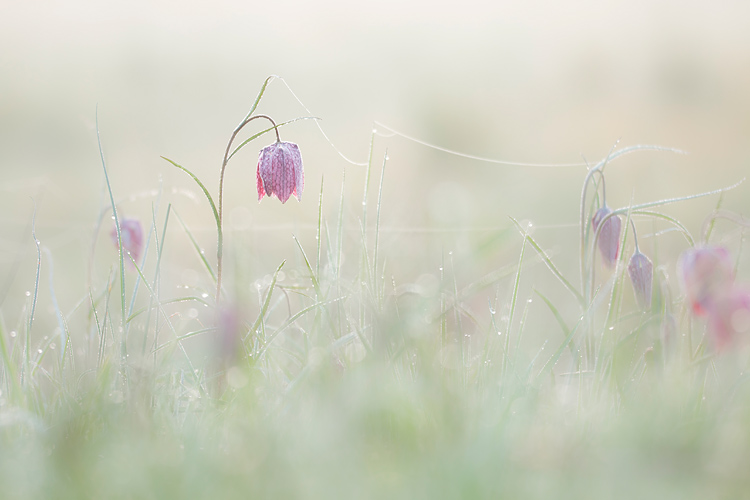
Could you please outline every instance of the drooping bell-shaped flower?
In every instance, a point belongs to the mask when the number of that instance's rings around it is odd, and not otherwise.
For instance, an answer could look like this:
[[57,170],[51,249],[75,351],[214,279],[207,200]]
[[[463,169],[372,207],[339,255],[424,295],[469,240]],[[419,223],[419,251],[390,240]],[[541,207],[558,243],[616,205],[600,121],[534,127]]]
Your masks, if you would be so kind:
[[[124,218],[120,220],[120,232],[123,249],[132,256],[133,260],[139,262],[143,249],[143,232],[141,224],[137,219],[129,218]],[[119,247],[118,239],[117,228],[113,227],[110,234],[115,246]],[[127,256],[124,260],[133,268],[133,263]]]
[[[605,221],[599,233],[598,246],[604,262],[606,266],[613,267],[617,259],[619,252],[620,240],[621,220],[616,214]],[[605,204],[595,213],[592,219],[592,226],[595,233],[605,217],[612,212]]]
[[703,246],[689,249],[682,253],[678,261],[678,271],[687,300],[695,314],[704,315],[712,308],[713,304],[730,292],[734,283],[734,270],[730,255],[726,248],[718,246]]
[[260,150],[257,172],[257,188],[259,201],[265,196],[275,196],[284,204],[292,194],[300,201],[304,185],[304,176],[302,159],[298,146],[294,143],[278,141]]
[[734,286],[729,292],[723,294],[711,303],[708,313],[708,332],[717,348],[721,348],[735,339],[738,335],[750,333],[750,291]]
[[631,280],[638,305],[643,309],[649,309],[651,306],[653,275],[653,265],[649,258],[637,249],[629,261],[628,268],[628,273]]

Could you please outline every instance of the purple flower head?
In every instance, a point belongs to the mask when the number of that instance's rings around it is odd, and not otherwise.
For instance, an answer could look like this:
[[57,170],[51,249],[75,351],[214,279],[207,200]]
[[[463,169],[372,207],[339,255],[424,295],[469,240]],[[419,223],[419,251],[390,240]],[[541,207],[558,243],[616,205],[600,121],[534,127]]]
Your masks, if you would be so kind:
[[[133,260],[139,262],[143,248],[143,232],[141,224],[137,219],[127,218],[120,219],[120,231],[123,249],[132,256]],[[110,235],[116,247],[118,247],[118,236],[116,227],[113,227]],[[133,263],[129,258],[125,257],[125,261],[133,268]]]
[[628,271],[633,287],[636,299],[639,305],[643,309],[648,309],[651,305],[653,274],[653,266],[649,258],[639,251],[636,251],[631,258],[628,267]]
[[[604,262],[606,266],[613,267],[617,259],[619,253],[621,222],[620,217],[616,215],[606,220],[599,234],[598,246]],[[604,218],[612,211],[605,205],[596,212],[592,219],[593,230],[596,231]]]
[[696,315],[705,315],[719,298],[724,296],[732,289],[734,282],[734,268],[728,251],[725,247],[707,246],[688,249],[680,256],[678,263],[678,271],[687,300]]
[[265,195],[270,196],[274,195],[284,204],[292,194],[300,201],[304,185],[304,175],[301,155],[297,144],[286,142],[277,142],[264,148],[260,151],[257,172],[257,188],[259,202]]
[[729,292],[724,294],[712,303],[708,312],[708,330],[717,348],[722,348],[732,341],[737,335],[750,333],[750,292],[740,288],[732,288]]

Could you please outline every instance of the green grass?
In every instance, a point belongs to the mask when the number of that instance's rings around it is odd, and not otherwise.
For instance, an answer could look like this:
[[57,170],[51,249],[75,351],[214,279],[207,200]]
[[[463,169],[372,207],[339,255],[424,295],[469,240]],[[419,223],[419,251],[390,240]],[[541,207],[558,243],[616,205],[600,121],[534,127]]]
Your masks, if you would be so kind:
[[[419,279],[408,280],[389,271],[400,260],[399,241],[385,241],[383,184],[390,182],[386,153],[377,165],[373,132],[362,199],[348,200],[344,185],[332,211],[323,202],[331,195],[321,179],[314,244],[296,236],[286,242],[294,259],[281,260],[259,274],[237,265],[226,277],[221,311],[214,310],[215,262],[201,248],[187,221],[172,207],[150,206],[149,242],[143,262],[133,262],[121,250],[118,263],[95,271],[80,298],[69,293],[85,284],[52,284],[52,253],[37,241],[37,270],[25,308],[0,311],[0,498],[399,498],[410,499],[461,498],[747,498],[750,485],[750,396],[747,344],[741,341],[717,354],[705,336],[703,321],[689,316],[674,276],[657,273],[652,308],[638,311],[624,270],[633,245],[628,223],[623,224],[619,264],[609,271],[596,262],[596,237],[588,225],[599,198],[583,190],[579,228],[569,228],[573,241],[580,233],[580,248],[550,249],[511,213],[496,254],[514,255],[485,274],[469,275],[459,270],[484,251],[485,241],[476,241],[460,255],[424,244],[425,262],[409,262]],[[701,196],[723,196],[727,189],[617,208],[612,213],[635,219],[640,232],[652,231],[653,242],[672,227],[694,242],[683,221],[651,209]],[[170,294],[180,270],[162,256],[175,245],[202,267],[196,283]],[[46,267],[53,309],[36,309],[40,279]],[[656,267],[673,268],[677,254],[650,255]],[[169,160],[197,181],[218,218],[210,192],[189,170]],[[238,337],[219,319],[223,313],[236,317]],[[644,147],[617,149],[593,170],[624,154]],[[113,215],[117,218],[116,187],[106,182]],[[255,255],[235,240],[233,253]],[[441,256],[440,269],[428,266],[428,257]],[[66,312],[54,297],[65,289]],[[721,215],[742,226],[742,217]],[[600,190],[594,174],[589,189]],[[308,178],[307,196],[315,190]]]

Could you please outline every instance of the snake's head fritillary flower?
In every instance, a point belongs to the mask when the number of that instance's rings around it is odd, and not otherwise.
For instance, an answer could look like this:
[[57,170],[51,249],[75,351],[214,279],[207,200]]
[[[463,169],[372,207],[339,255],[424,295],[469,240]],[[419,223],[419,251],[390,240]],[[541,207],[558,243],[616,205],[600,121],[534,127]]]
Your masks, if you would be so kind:
[[695,314],[704,315],[710,310],[714,302],[729,293],[734,283],[734,268],[727,248],[716,246],[705,246],[688,249],[680,256],[678,263],[678,269],[687,300]]
[[[133,260],[139,262],[143,249],[143,232],[141,224],[137,219],[129,218],[124,218],[120,220],[120,232],[123,249],[132,256]],[[115,246],[119,247],[118,239],[117,228],[113,227],[110,234]],[[133,268],[133,262],[128,258],[123,259]]]
[[648,257],[639,251],[636,251],[631,258],[628,265],[628,273],[630,277],[638,304],[643,309],[649,309],[651,305],[653,276],[653,267],[652,263]]
[[302,160],[298,145],[288,142],[277,142],[264,148],[260,151],[257,172],[257,188],[259,201],[265,196],[275,196],[284,204],[292,194],[300,201],[304,183],[304,176]]
[[750,294],[747,290],[735,287],[712,303],[708,312],[708,331],[718,349],[722,348],[735,339],[736,335],[750,333]]
[[[613,267],[617,259],[619,252],[620,241],[621,219],[616,215],[605,220],[599,233],[598,246],[604,262],[609,267]],[[595,232],[606,216],[610,214],[611,211],[606,205],[597,210],[592,219],[592,226]]]

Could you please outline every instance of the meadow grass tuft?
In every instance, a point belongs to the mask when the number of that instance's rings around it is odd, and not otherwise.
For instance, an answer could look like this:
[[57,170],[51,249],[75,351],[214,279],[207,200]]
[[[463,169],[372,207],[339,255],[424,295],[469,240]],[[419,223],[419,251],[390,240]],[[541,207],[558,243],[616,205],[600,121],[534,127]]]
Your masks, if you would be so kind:
[[[743,229],[747,219],[720,209],[720,200],[736,185],[685,196],[611,207],[592,225],[604,205],[605,167],[633,152],[675,151],[650,145],[614,149],[584,175],[577,223],[565,229],[580,246],[556,248],[545,243],[544,228],[518,221],[525,214],[509,214],[496,254],[512,255],[485,273],[466,273],[465,261],[481,256],[483,241],[460,253],[435,246],[429,238],[406,238],[384,224],[384,185],[390,182],[387,149],[379,162],[382,135],[372,131],[367,163],[346,168],[366,168],[362,199],[349,199],[343,174],[338,200],[321,177],[313,239],[297,231],[283,242],[255,239],[286,250],[243,266],[238,256],[259,255],[238,233],[223,231],[222,210],[203,181],[175,160],[168,163],[189,175],[204,195],[216,222],[217,260],[205,252],[189,218],[184,220],[161,185],[147,211],[150,216],[141,259],[127,252],[119,226],[123,216],[99,145],[109,204],[100,214],[92,240],[93,250],[101,225],[107,234],[110,210],[117,235],[118,261],[108,263],[92,251],[89,275],[63,297],[53,282],[52,252],[39,242],[32,222],[37,266],[22,310],[0,309],[0,498],[430,498],[744,498],[750,485],[750,387],[748,383],[748,324],[732,323],[731,341],[717,345],[708,320],[693,314],[675,277],[679,251],[659,241],[677,231],[683,250],[715,242],[741,248],[742,232],[714,228],[717,217]],[[706,196],[718,198],[700,239],[690,234],[689,224],[656,209]],[[394,272],[406,244],[417,245],[425,260],[409,263],[411,274]],[[43,268],[47,268],[52,309],[37,309]],[[653,272],[627,272],[629,256],[642,251]],[[239,149],[294,119],[255,134],[225,155],[224,167]],[[199,267],[187,273],[170,260],[176,251]],[[272,78],[267,79],[243,123],[248,123]],[[597,255],[600,237],[611,261],[608,268]],[[601,228],[616,216],[625,222],[606,234]],[[227,256],[223,285],[218,270]]]

